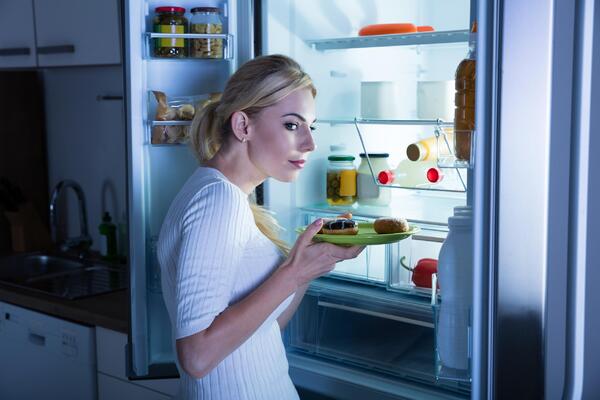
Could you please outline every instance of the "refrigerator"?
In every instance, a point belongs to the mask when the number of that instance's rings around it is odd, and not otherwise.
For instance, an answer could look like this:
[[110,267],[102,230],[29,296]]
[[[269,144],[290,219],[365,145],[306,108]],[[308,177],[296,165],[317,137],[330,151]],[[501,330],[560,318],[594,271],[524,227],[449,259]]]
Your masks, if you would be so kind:
[[[172,107],[201,102],[222,91],[228,78],[241,64],[259,54],[291,55],[312,77],[317,88],[315,148],[296,183],[268,180],[253,193],[253,199],[276,213],[290,243],[296,238],[296,229],[315,219],[351,211],[358,221],[369,221],[381,216],[401,216],[420,228],[420,232],[400,242],[368,247],[357,259],[338,263],[333,272],[312,282],[298,311],[283,334],[292,378],[296,386],[338,399],[593,398],[600,394],[600,383],[593,380],[600,356],[593,334],[600,320],[592,305],[597,304],[598,256],[592,240],[598,232],[598,188],[591,173],[599,162],[592,156],[600,147],[592,131],[594,104],[598,104],[598,64],[598,11],[592,0],[543,2],[454,0],[206,0],[200,3],[195,0],[124,0],[123,7],[128,127],[128,198],[131,323],[128,345],[128,374],[131,379],[177,378],[170,323],[162,298],[156,243],[162,221],[174,196],[198,165],[184,140],[170,138],[185,134],[189,120],[157,120],[158,101],[153,91],[163,92]],[[387,153],[391,170],[406,160],[406,146],[433,136],[439,155],[435,167],[445,178],[439,182],[424,181],[423,176],[382,189],[392,191],[389,206],[356,205],[331,207],[327,204],[326,175],[328,157],[335,148],[360,160],[359,153]],[[438,259],[449,232],[449,219],[466,205],[472,209],[469,240],[451,250],[471,260],[465,281],[470,305],[464,324],[466,367],[460,374],[447,373],[439,357],[445,332],[439,318],[444,302],[443,281],[440,291],[414,284],[410,270],[423,258]],[[452,150],[452,118],[432,118],[424,87],[430,82],[452,87],[457,67],[471,46],[476,48],[476,92],[475,123],[468,161],[440,156],[445,146]],[[188,20],[193,6],[218,7],[224,32],[210,34],[154,33],[153,20],[155,8],[163,6],[184,6]],[[155,57],[155,44],[219,39],[223,56],[216,59]],[[359,30],[366,25],[401,22],[433,27],[433,31],[360,37]],[[370,167],[371,179],[376,183],[376,172]]]

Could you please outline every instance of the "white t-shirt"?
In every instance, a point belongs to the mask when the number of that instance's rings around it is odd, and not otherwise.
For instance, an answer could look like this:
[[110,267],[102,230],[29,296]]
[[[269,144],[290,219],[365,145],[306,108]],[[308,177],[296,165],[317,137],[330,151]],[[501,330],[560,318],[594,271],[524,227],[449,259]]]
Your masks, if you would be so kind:
[[[163,295],[172,326],[174,339],[182,338],[206,329],[221,312],[246,296],[272,274],[283,260],[279,249],[256,228],[246,194],[216,169],[200,166],[183,186],[171,205],[160,232],[157,252],[160,265]],[[201,379],[194,379],[178,366],[181,377],[179,398],[192,400],[299,399],[289,376],[287,360],[279,326],[276,319],[291,303],[293,295],[282,302],[252,336],[229,355],[207,375]]]

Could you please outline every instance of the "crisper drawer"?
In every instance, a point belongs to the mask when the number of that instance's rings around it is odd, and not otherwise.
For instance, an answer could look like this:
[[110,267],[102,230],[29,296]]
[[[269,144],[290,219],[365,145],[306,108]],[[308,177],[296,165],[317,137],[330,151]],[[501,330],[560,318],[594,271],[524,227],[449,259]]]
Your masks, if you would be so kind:
[[364,369],[380,372],[458,392],[468,393],[468,386],[449,382],[438,382],[435,377],[434,336],[433,322],[431,308],[427,302],[404,297],[398,293],[388,292],[379,288],[362,288],[332,283],[319,284],[318,288],[312,287],[300,306],[286,333],[288,351],[307,353]]

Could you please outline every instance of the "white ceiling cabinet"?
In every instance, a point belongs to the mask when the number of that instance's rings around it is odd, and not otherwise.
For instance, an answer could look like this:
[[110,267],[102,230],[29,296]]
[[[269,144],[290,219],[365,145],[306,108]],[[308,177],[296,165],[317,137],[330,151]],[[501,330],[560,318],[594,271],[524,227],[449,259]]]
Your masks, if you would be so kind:
[[32,0],[13,0],[0,2],[0,68],[29,67],[36,67],[35,33]]
[[121,46],[119,6],[119,0],[9,0],[0,2],[0,68],[73,66],[121,64]]
[[121,51],[120,28],[118,0],[34,0],[37,51],[39,67],[54,66],[119,64],[121,59]]

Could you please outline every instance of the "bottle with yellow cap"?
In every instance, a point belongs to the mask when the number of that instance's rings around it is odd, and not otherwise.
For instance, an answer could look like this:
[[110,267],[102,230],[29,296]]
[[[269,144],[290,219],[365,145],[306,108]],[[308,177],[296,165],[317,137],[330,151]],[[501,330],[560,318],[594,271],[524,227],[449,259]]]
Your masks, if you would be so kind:
[[407,158],[411,161],[426,161],[430,160],[435,161],[440,157],[446,157],[451,154],[449,146],[452,146],[454,137],[452,129],[445,129],[445,133],[448,143],[446,143],[444,138],[440,136],[438,145],[438,139],[436,136],[432,136],[409,145],[406,150]]

